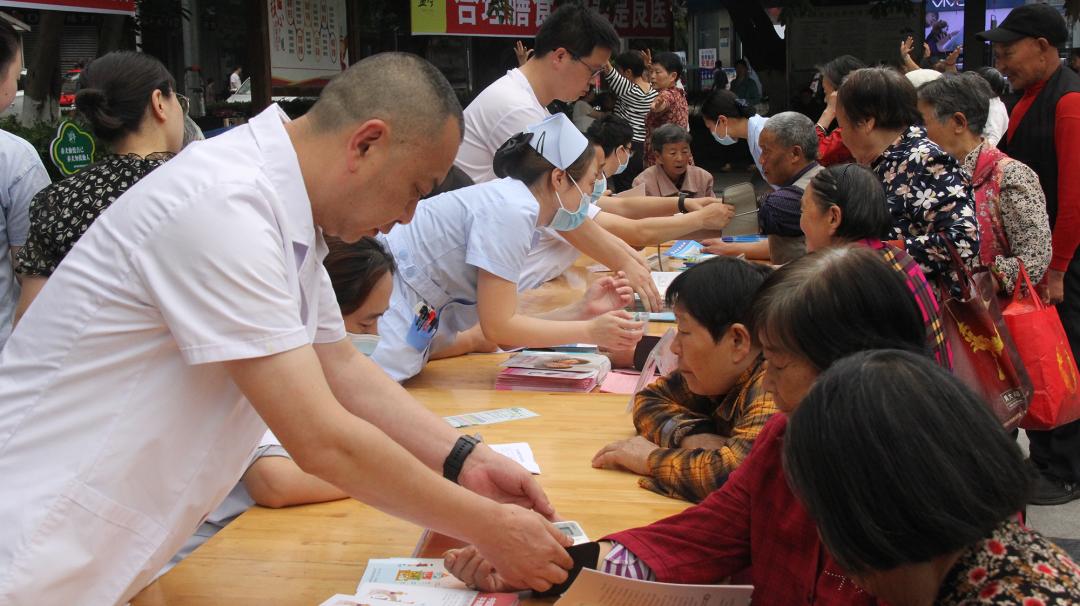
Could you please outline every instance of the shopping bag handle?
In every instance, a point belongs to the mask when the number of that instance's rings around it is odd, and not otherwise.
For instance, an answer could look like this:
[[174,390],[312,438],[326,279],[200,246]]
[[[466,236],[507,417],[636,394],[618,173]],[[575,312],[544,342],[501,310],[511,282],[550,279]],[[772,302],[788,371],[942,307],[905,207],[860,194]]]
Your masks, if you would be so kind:
[[1017,283],[1014,287],[1014,291],[1011,305],[1018,304],[1024,298],[1021,293],[1023,285],[1027,290],[1027,297],[1031,299],[1035,310],[1041,310],[1046,307],[1041,298],[1036,292],[1032,284],[1028,273],[1022,261],[1017,259],[1019,267]]

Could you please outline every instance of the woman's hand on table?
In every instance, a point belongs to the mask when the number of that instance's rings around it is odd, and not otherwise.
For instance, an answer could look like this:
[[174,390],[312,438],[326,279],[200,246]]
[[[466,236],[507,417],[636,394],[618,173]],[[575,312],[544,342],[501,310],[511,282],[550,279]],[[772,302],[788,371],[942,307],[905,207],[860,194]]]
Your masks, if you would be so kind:
[[701,243],[703,245],[702,252],[710,254],[729,256],[736,256],[744,252],[738,244],[733,242],[726,242],[719,238],[702,240]]
[[468,546],[463,548],[450,550],[443,554],[444,564],[448,572],[455,576],[469,587],[484,592],[496,593],[507,592],[516,592],[524,589],[519,586],[511,586],[479,552],[475,546]]
[[643,334],[644,322],[633,321],[631,313],[621,310],[606,312],[588,321],[588,337],[590,342],[607,349],[613,350],[632,349],[641,338]]
[[610,469],[624,469],[640,475],[650,475],[648,460],[651,453],[660,447],[640,435],[635,437],[611,443],[599,450],[593,458],[592,463],[593,468]]
[[599,278],[592,283],[586,291],[582,299],[582,319],[589,319],[610,311],[621,309],[632,305],[634,291],[624,272],[619,271],[613,276]]
[[479,563],[470,558],[463,567],[456,556],[446,563],[449,569],[456,570],[466,577],[454,574],[471,585],[480,580],[493,586],[497,583],[505,588],[518,587],[544,591],[554,585],[565,581],[573,562],[565,548],[572,545],[572,540],[537,514],[512,505],[502,505],[496,518],[489,520],[490,531],[483,533],[476,542],[476,556],[483,559]]

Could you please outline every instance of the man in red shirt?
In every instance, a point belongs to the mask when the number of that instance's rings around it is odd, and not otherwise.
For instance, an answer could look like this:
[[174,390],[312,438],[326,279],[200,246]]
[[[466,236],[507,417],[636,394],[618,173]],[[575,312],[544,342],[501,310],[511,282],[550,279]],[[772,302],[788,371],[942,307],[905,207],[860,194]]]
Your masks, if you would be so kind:
[[[1080,76],[1062,66],[1057,48],[1069,38],[1065,21],[1059,10],[1043,4],[1031,4],[1015,8],[997,28],[978,34],[981,39],[993,42],[996,68],[1008,78],[1014,90],[1024,90],[1023,96],[1012,111],[1007,137],[999,144],[1014,158],[1033,168],[1040,178],[1052,227],[1052,259],[1047,275],[1044,295],[1048,302],[1056,304],[1073,352],[1080,352],[1080,255],[1076,254],[1080,238],[1080,139]],[[1040,479],[1029,502],[1036,505],[1054,505],[1080,498],[1080,425],[1080,421],[1047,431],[1029,431],[1031,460],[1040,470]]]

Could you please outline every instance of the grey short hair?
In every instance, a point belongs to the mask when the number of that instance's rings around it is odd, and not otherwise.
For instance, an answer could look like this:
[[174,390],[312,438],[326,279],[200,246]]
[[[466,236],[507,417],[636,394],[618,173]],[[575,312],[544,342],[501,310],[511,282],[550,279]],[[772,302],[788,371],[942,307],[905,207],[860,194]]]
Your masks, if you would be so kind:
[[780,144],[787,148],[798,146],[802,151],[802,156],[808,161],[815,161],[818,157],[818,139],[814,122],[808,117],[801,113],[789,111],[776,114],[768,119],[763,129],[772,133]]
[[961,113],[966,117],[968,131],[981,136],[988,118],[990,101],[995,95],[986,80],[973,73],[967,72],[962,74],[948,75],[924,84],[918,88],[918,100],[932,108],[939,122],[944,122],[956,113]]
[[406,53],[388,52],[374,55],[361,60],[333,78],[323,90],[318,100],[308,113],[316,129],[324,132],[371,119],[381,119],[391,124],[399,137],[429,136],[440,131],[448,119],[455,119],[462,137],[464,132],[463,111],[455,92],[441,72],[429,62],[417,55]]
[[651,141],[652,149],[657,153],[661,153],[665,144],[685,143],[690,144],[692,140],[690,133],[679,125],[672,123],[668,123],[659,127],[652,132]]

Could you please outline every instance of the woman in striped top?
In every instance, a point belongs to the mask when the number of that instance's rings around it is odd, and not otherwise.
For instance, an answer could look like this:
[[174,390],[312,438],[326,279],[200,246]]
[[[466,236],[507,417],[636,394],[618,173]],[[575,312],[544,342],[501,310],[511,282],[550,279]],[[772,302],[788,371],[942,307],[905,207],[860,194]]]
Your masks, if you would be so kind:
[[626,120],[633,128],[633,137],[628,168],[613,178],[613,184],[616,192],[629,189],[634,179],[644,168],[642,160],[645,156],[645,119],[658,93],[651,85],[647,77],[644,59],[639,51],[627,51],[614,58],[614,67],[606,65],[604,75],[606,83],[616,95],[616,104],[614,114]]
[[[651,147],[651,136],[653,130],[667,124],[676,124],[689,132],[688,116],[689,112],[685,91],[676,85],[684,71],[684,65],[679,56],[671,52],[662,52],[655,57],[650,67],[653,85],[659,92],[645,121],[645,155],[643,161],[646,168],[655,163]],[[693,164],[692,156],[689,162]]]

